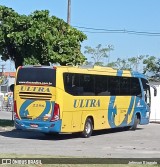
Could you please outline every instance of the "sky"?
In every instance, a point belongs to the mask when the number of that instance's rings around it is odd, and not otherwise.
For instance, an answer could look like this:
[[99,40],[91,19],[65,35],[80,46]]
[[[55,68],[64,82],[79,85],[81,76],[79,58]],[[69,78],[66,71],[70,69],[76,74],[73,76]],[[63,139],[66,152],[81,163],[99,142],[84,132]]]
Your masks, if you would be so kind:
[[[112,44],[114,50],[110,52],[109,62],[115,61],[118,58],[125,59],[141,55],[147,55],[154,56],[158,58],[160,57],[160,14],[159,10],[160,6],[160,0],[71,0],[71,26],[76,27],[87,35],[87,39],[82,44],[81,52],[91,61],[90,56],[84,54],[84,46],[90,46],[94,49],[98,44],[102,44],[102,47],[106,47]],[[37,10],[49,10],[50,14],[62,19],[67,22],[67,6],[68,0],[0,0],[0,5],[4,5],[13,9],[20,14],[28,15]],[[6,66],[6,70],[13,70],[12,63],[8,62]],[[106,63],[109,61],[105,59]],[[145,33],[139,33],[141,32],[147,32]],[[153,33],[157,33],[156,35]]]

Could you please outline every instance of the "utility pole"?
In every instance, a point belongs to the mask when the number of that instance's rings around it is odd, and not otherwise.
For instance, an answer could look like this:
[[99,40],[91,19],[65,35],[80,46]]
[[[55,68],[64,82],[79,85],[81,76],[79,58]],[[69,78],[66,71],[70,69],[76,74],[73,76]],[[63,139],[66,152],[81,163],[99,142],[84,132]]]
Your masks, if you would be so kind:
[[67,22],[70,26],[71,18],[71,0],[68,0],[68,4],[67,13]]

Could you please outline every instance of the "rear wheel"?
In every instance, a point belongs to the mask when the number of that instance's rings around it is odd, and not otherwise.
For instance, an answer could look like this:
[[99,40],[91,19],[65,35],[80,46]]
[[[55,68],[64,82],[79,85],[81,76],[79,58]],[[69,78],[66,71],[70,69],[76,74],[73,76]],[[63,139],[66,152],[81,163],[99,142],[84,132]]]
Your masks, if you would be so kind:
[[87,118],[85,123],[83,132],[82,133],[82,137],[87,138],[91,136],[93,131],[93,123],[91,119],[89,118]]
[[139,125],[139,119],[137,115],[135,115],[134,122],[134,123],[131,127],[130,129],[132,130],[136,130],[137,128],[138,123]]

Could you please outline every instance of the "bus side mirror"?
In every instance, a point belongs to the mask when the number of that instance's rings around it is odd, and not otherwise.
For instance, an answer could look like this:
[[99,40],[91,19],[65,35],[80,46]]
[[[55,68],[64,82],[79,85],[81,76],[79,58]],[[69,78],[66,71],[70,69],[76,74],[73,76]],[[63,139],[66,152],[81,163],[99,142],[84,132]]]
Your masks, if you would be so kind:
[[11,92],[14,92],[14,84],[10,85],[10,88]]
[[157,89],[154,89],[154,96],[157,96]]
[[148,85],[154,89],[154,96],[157,96],[157,90],[156,86],[152,85]]

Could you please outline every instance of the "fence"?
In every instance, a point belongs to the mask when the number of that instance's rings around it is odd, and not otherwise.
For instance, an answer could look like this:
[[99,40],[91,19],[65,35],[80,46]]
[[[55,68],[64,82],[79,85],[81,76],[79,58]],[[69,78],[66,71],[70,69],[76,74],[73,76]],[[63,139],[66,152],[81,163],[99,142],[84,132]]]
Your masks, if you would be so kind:
[[13,102],[8,100],[7,98],[7,102],[3,97],[4,96],[0,96],[0,111],[12,112],[13,110]]

